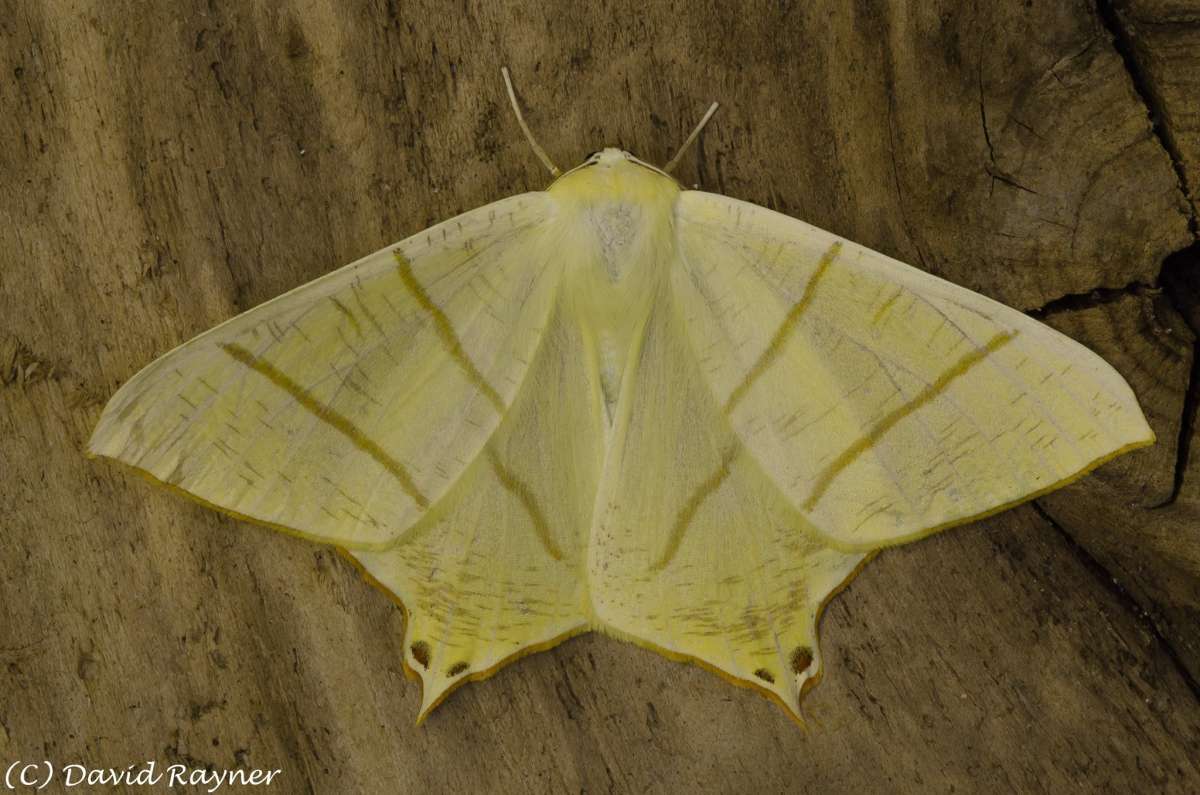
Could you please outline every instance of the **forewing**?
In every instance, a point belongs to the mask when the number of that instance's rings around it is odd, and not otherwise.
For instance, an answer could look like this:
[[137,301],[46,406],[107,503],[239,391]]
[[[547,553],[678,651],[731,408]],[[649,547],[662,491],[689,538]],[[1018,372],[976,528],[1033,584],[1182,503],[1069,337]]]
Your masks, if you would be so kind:
[[477,458],[518,391],[552,308],[559,272],[548,237],[554,208],[545,193],[529,193],[484,206],[364,258],[234,318],[157,359],[127,382],[108,403],[88,446],[92,453],[114,458],[229,512],[350,548],[378,548],[396,539],[430,510]]
[[789,502],[835,543],[862,549],[910,539],[999,510],[1064,484],[1125,450],[1151,443],[1154,438],[1128,385],[1109,365],[1086,348],[1016,310],[789,217],[734,199],[693,191],[683,193],[676,212],[680,265],[672,272],[673,288],[686,319],[686,334],[704,366],[705,380],[744,445]]

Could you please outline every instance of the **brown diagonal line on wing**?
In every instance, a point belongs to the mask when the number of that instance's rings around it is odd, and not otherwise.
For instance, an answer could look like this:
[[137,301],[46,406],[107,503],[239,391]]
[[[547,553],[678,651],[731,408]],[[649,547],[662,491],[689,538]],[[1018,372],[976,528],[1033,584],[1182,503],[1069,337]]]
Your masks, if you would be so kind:
[[234,343],[225,343],[220,346],[222,350],[234,359],[264,377],[276,386],[289,394],[303,407],[320,420],[341,433],[358,448],[371,457],[395,478],[403,489],[421,509],[428,508],[428,499],[420,492],[406,468],[372,440],[349,419],[329,406],[316,399],[310,392],[272,364]]
[[506,408],[499,394],[488,382],[468,356],[449,319],[431,298],[412,272],[411,263],[397,250],[393,254],[398,264],[398,271],[403,283],[419,304],[432,318],[437,335],[451,356],[473,385],[488,399],[499,414],[504,415]]
[[529,515],[539,540],[549,555],[556,560],[562,560],[562,554],[553,537],[547,520],[530,487],[502,463],[497,453],[489,445],[485,450],[493,470],[502,486],[519,500]]
[[838,475],[860,455],[875,445],[892,427],[943,392],[953,381],[964,375],[988,356],[1012,340],[1017,332],[1001,332],[992,337],[986,344],[967,353],[910,401],[888,413],[864,435],[850,445],[829,464],[824,469],[816,479],[813,489],[803,506],[805,510],[812,510]]
[[698,486],[678,514],[663,552],[657,562],[652,566],[652,570],[661,570],[669,564],[677,552],[687,529],[704,501],[717,490],[730,474],[732,463],[736,459],[738,452],[736,447],[731,447],[723,454],[721,464],[709,477]]
[[725,404],[724,413],[730,414],[757,379],[765,373],[781,353],[784,345],[815,295],[817,285],[840,252],[842,245],[841,241],[835,241],[822,256],[808,281],[800,298],[793,306],[778,328],[768,345],[737,387],[731,393]]

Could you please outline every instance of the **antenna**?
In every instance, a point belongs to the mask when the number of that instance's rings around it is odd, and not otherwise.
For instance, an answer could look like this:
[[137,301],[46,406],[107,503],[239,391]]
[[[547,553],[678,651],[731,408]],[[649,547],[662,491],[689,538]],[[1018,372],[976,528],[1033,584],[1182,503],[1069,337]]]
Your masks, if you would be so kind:
[[537,142],[525,121],[518,103],[508,69],[505,65],[501,70],[509,98],[519,124],[534,152],[550,172],[552,176],[557,177],[561,172],[553,163],[543,149]]
[[692,131],[676,153],[667,164],[663,167],[663,171],[669,173],[678,163],[682,156],[698,136],[701,131],[717,110],[719,107],[719,103],[714,101],[696,126]]

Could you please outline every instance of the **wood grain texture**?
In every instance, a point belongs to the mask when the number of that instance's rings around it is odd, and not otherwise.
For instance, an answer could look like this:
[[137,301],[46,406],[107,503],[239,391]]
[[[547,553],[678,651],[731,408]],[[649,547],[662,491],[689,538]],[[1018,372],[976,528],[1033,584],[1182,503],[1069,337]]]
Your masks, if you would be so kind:
[[[968,5],[946,2],[596,5],[280,2],[151,4],[50,1],[12,4],[0,21],[0,451],[0,517],[0,762],[32,757],[118,766],[141,760],[284,769],[280,791],[834,791],[1195,791],[1200,784],[1200,646],[1196,638],[1200,474],[1195,451],[1179,467],[1194,339],[1173,291],[1154,293],[1163,259],[1193,242],[1176,168],[1097,7],[1081,0]],[[802,734],[771,703],[698,670],[598,635],[576,639],[460,691],[415,730],[419,692],[401,673],[402,611],[330,550],[238,523],[182,501],[79,453],[105,399],[144,363],[219,321],[452,214],[547,182],[505,104],[498,67],[512,69],[530,123],[561,167],[609,144],[664,162],[712,98],[724,106],[679,171],[684,181],[779,209],[1026,310],[1048,305],[1045,318],[1106,356],[1132,382],[1161,440],[1048,500],[881,555],[829,608],[822,625],[827,674],[806,703],[815,727]],[[1198,80],[1194,62],[1176,58],[1159,71],[1183,87]]]
[[1111,4],[1118,41],[1127,51],[1144,95],[1150,104],[1162,138],[1176,160],[1179,172],[1193,202],[1197,200],[1196,190],[1200,190],[1200,99],[1200,6],[1190,0],[1118,0]]

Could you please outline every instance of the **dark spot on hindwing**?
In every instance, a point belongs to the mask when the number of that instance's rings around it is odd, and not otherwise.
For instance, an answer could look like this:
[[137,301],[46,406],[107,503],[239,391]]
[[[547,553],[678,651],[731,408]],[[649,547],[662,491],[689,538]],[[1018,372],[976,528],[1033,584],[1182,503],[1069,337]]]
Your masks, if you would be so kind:
[[424,641],[417,641],[412,644],[410,649],[413,659],[425,669],[429,669],[430,657],[430,649],[428,644]]
[[807,646],[798,646],[793,651],[791,658],[791,667],[794,673],[798,675],[804,673],[811,665],[813,661],[813,654],[811,649]]

